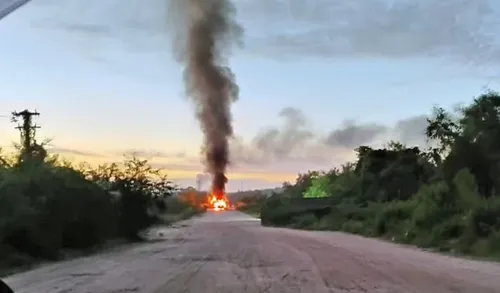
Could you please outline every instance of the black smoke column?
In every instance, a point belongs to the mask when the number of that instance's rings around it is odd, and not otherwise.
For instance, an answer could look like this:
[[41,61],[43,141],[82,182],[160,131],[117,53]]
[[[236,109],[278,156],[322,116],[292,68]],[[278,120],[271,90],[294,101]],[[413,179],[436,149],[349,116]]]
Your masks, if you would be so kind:
[[230,48],[241,37],[242,29],[233,19],[235,10],[229,0],[172,0],[169,11],[174,21],[170,24],[176,29],[175,48],[185,69],[184,75],[188,97],[195,103],[197,117],[204,135],[204,143],[203,150],[207,170],[212,176],[212,189],[217,192],[224,192],[227,179],[225,175],[229,160],[229,140],[233,134],[230,106],[238,98],[238,88],[234,80],[234,75],[227,64]]

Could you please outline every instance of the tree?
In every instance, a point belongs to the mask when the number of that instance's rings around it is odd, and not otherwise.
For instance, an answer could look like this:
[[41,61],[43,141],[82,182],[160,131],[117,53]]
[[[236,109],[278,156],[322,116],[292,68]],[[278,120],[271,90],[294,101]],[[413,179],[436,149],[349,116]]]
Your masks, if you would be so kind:
[[[424,151],[392,140],[379,149],[368,146],[356,147],[357,160],[326,172],[310,172],[299,175],[295,184],[286,184],[283,193],[267,199],[262,206],[261,218],[264,225],[281,225],[314,229],[330,229],[362,234],[369,236],[380,235],[394,240],[426,247],[438,247],[442,250],[452,250],[486,256],[500,252],[499,242],[500,232],[500,136],[500,94],[490,91],[476,97],[470,104],[449,112],[437,106],[428,121],[426,132],[430,147]],[[299,202],[288,198],[301,195],[307,185],[306,197],[313,197],[323,193],[326,185],[330,212],[326,216],[316,212],[324,206],[307,207],[307,203],[325,202],[305,199]]]

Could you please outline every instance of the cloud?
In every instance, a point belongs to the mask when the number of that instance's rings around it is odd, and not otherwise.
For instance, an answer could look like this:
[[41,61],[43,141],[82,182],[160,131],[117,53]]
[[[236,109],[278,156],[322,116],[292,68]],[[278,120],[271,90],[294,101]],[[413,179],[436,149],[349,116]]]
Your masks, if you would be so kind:
[[30,7],[34,13],[31,22],[32,28],[69,33],[66,42],[75,41],[75,36],[77,41],[76,45],[81,46],[85,49],[98,51],[100,47],[107,47],[107,45],[121,45],[124,50],[149,51],[157,51],[166,46],[166,1],[158,0],[148,1],[146,6],[142,0],[129,0],[125,2],[116,0],[68,0],[64,1],[44,0],[33,1]]
[[393,125],[385,125],[373,122],[365,123],[358,123],[353,120],[347,120],[337,127],[325,133],[315,132],[309,121],[299,109],[288,107],[280,111],[279,115],[283,121],[282,125],[270,127],[256,134],[250,141],[246,142],[242,138],[233,140],[231,152],[232,161],[235,166],[250,168],[254,166],[260,166],[280,164],[295,163],[295,167],[301,164],[303,169],[306,164],[316,165],[325,165],[329,166],[343,163],[352,155],[355,148],[361,145],[368,145],[376,147],[380,147],[390,140],[396,140],[409,145],[426,146],[425,128],[427,124],[427,115],[421,115],[410,117],[396,121]]
[[500,57],[495,31],[499,28],[495,20],[500,14],[492,6],[494,2],[490,0],[467,1],[463,0],[445,0],[441,1],[423,0],[419,1],[399,0],[390,1],[384,0],[373,0],[369,1],[359,0],[346,1],[326,0],[307,1],[299,0],[258,0],[254,1],[242,1],[239,8],[241,13],[259,14],[257,21],[268,27],[272,21],[278,29],[266,31],[266,35],[255,32],[248,44],[251,48],[269,56],[279,57],[310,57],[333,58],[354,57],[358,58],[367,57],[399,58],[444,57],[464,61],[483,62],[489,59]]
[[151,150],[141,149],[127,149],[129,150],[120,151],[116,152],[117,155],[121,155],[130,156],[134,155],[138,157],[158,158],[171,159],[182,159],[187,157],[186,153],[182,151],[168,152],[158,150],[154,150],[150,149]]
[[420,115],[418,116],[412,117],[398,121],[394,127],[394,131],[400,141],[410,144],[418,145],[423,146],[426,142],[426,128],[428,124],[426,115]]
[[158,169],[166,170],[167,171],[171,170],[178,171],[186,171],[199,172],[203,170],[203,166],[200,164],[180,163],[168,163],[156,162],[152,161],[151,164],[152,167]]
[[387,132],[388,128],[387,126],[376,124],[375,123],[369,124],[358,124],[353,120],[348,120],[343,122],[343,124],[340,129],[336,129],[330,132],[325,140],[326,144],[333,146],[338,146],[348,148],[354,148],[360,145],[364,145],[373,142],[378,136]]
[[[412,0],[353,0],[349,1],[323,0],[308,1],[300,0],[235,0],[238,16],[246,30],[245,51],[266,57],[280,59],[285,58],[293,59],[305,57],[330,58],[389,58],[393,59],[430,57],[445,58],[460,62],[487,65],[494,61],[500,61],[497,32],[500,25],[496,20],[500,14],[493,0],[445,0],[441,1],[427,0],[416,1]],[[149,1],[145,6],[144,1],[132,0],[125,2],[114,0],[69,0],[62,2],[51,0],[33,1],[40,12],[32,21],[32,25],[38,28],[64,31],[83,36],[85,46],[109,39],[121,42],[125,50],[142,51],[159,51],[168,46],[168,31],[166,22],[168,1]]]
[[324,158],[316,157],[312,154],[318,153],[318,148],[324,147],[318,144],[316,134],[313,130],[308,119],[304,115],[300,109],[289,107],[284,107],[278,114],[284,123],[278,126],[272,126],[262,130],[256,134],[251,141],[246,144],[242,138],[235,138],[231,144],[231,153],[233,166],[244,165],[256,165],[269,163],[279,161],[298,162],[306,160],[315,162]]
[[304,143],[314,138],[314,133],[311,131],[306,118],[302,112],[298,109],[290,107],[286,107],[279,112],[279,116],[283,119],[284,122],[281,128],[276,127],[272,127],[266,130],[261,131],[253,140],[253,144],[259,149],[267,151],[266,153],[278,159],[286,158],[295,151],[302,147]]
[[210,178],[211,178],[209,174],[207,173],[198,173],[196,176],[196,184],[198,189],[202,186],[209,182]]
[[361,145],[371,145],[380,141],[395,140],[402,142],[409,145],[416,145],[422,147],[426,145],[427,141],[425,132],[427,125],[427,120],[428,116],[424,115],[419,115],[399,120],[393,125],[386,125],[375,123],[357,123],[353,120],[345,120],[340,127],[329,132],[325,140],[326,144],[333,147],[355,148]]
[[[130,156],[134,155],[138,157],[144,157],[150,159],[175,159],[184,161],[184,159],[193,159],[188,157],[186,153],[182,151],[174,151],[170,152],[150,149],[130,149],[108,152],[97,152],[82,150],[74,148],[71,148],[54,146],[50,148],[50,151],[54,153],[83,156],[88,157],[114,158],[126,156]],[[189,161],[190,163],[193,161]]]
[[[300,172],[309,169],[320,169],[339,165],[355,158],[354,149],[361,145],[380,147],[391,140],[397,140],[408,145],[427,146],[425,128],[427,124],[426,115],[419,115],[399,120],[389,125],[373,122],[361,122],[354,120],[346,120],[337,126],[325,131],[317,131],[308,118],[299,108],[285,107],[277,114],[281,119],[281,123],[277,125],[272,125],[258,132],[248,140],[237,136],[231,142],[231,163],[228,172],[258,173],[267,172],[285,174]],[[202,156],[191,155],[181,151],[166,151],[151,149],[128,149],[116,151],[99,153],[69,148],[55,147],[50,150],[58,154],[86,157],[90,160],[96,158],[100,161],[121,161],[124,154],[147,158],[155,168],[159,168],[178,173],[182,176],[188,176],[202,183],[206,182],[209,178],[202,163]]]
[[49,149],[50,152],[59,154],[64,155],[73,155],[89,157],[105,157],[104,155],[99,153],[87,151],[61,147],[53,147]]

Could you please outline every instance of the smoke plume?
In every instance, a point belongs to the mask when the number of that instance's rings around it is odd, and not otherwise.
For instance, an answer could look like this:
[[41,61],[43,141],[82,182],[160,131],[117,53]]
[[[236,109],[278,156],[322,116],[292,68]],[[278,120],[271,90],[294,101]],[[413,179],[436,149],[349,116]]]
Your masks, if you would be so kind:
[[239,40],[242,31],[240,26],[233,20],[235,10],[229,0],[172,0],[169,11],[171,15],[172,25],[175,29],[175,40],[174,45],[180,61],[185,67],[184,74],[187,95],[195,104],[197,117],[204,135],[204,144],[202,148],[205,158],[207,170],[212,176],[212,188],[223,191],[227,180],[225,174],[229,161],[229,140],[233,134],[230,106],[238,97],[238,88],[234,80],[234,76],[227,63],[229,53],[232,43]]

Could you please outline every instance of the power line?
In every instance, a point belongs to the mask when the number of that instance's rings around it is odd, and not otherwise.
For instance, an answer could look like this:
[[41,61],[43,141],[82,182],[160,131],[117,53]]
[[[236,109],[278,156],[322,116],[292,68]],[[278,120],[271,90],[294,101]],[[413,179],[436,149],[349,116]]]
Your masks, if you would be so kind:
[[41,115],[37,112],[32,112],[26,109],[20,112],[12,112],[12,122],[17,123],[21,117],[22,123],[16,127],[20,132],[21,145],[25,151],[31,150],[33,146],[36,142],[35,137],[36,133],[36,129],[41,127],[37,125],[33,125],[32,117]]

